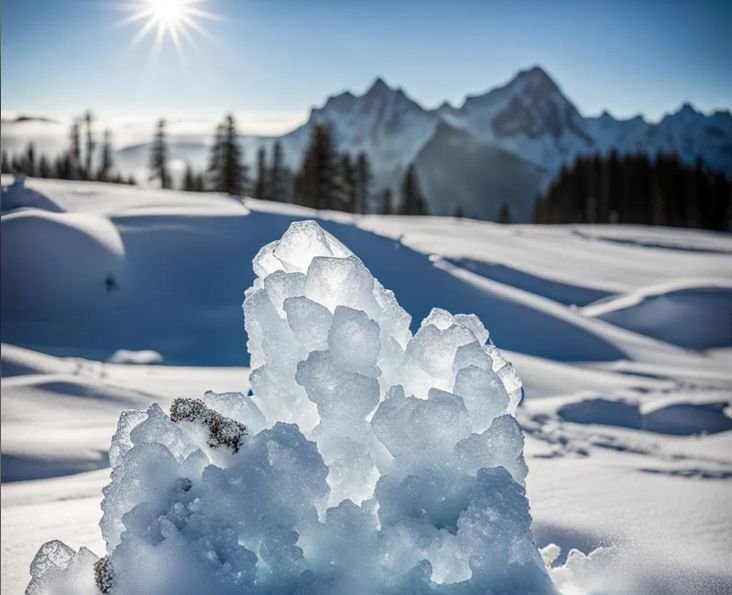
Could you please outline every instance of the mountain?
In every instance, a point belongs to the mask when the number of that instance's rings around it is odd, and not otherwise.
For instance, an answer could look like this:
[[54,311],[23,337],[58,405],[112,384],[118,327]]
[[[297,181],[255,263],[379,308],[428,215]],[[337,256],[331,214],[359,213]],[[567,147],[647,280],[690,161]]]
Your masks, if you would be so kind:
[[426,110],[406,95],[402,89],[389,87],[381,78],[377,79],[362,96],[355,96],[349,91],[330,97],[322,107],[313,109],[307,122],[297,129],[281,138],[288,165],[295,167],[299,166],[300,158],[308,144],[313,126],[317,123],[324,123],[329,126],[338,150],[355,155],[362,151],[369,156],[371,167],[378,186],[396,186],[404,170],[433,134],[440,119],[437,113]]
[[[298,169],[315,122],[329,125],[338,151],[352,153],[367,152],[372,167],[374,192],[390,187],[397,197],[400,181],[408,164],[414,162],[432,214],[453,214],[458,208],[471,217],[494,219],[501,202],[508,202],[516,221],[528,221],[533,201],[560,169],[580,155],[617,151],[621,153],[644,152],[650,155],[672,151],[689,164],[699,161],[707,168],[732,175],[732,113],[720,110],[706,116],[688,104],[654,124],[641,117],[618,119],[606,112],[596,117],[584,117],[556,83],[542,68],[536,66],[519,72],[510,82],[481,94],[469,96],[459,108],[446,103],[434,110],[423,108],[400,88],[392,87],[379,77],[361,96],[348,91],[329,97],[321,107],[313,108],[306,123],[280,138],[287,166]],[[171,156],[181,172],[184,161],[199,169],[206,166],[211,138],[204,136],[170,136]],[[131,145],[117,152],[117,163],[125,174],[133,173],[139,179],[145,179],[149,152],[149,144]],[[2,147],[13,152],[24,149],[29,137],[21,137],[23,126],[15,123],[3,126]],[[269,150],[275,138],[246,136],[242,140],[246,159],[252,166],[259,146]],[[47,152],[59,151],[66,143],[66,131],[56,126],[55,141],[37,131],[34,141]]]
[[428,141],[420,150],[415,158],[418,175],[425,192],[429,214],[450,216],[456,213],[458,206],[464,216],[482,219],[497,220],[499,207],[504,202],[510,206],[510,214],[513,221],[525,221],[530,219],[536,191],[546,179],[547,171],[539,166],[493,144],[482,142],[467,131],[441,121]]
[[496,145],[544,168],[553,171],[578,154],[590,151],[593,147],[593,139],[586,129],[585,122],[575,107],[563,94],[551,78],[539,66],[521,72],[508,84],[481,95],[468,97],[460,109],[441,109],[441,115],[450,123],[466,130],[485,143]]
[[718,111],[708,117],[687,104],[655,124],[638,117],[624,120],[613,118],[607,111],[598,117],[584,117],[545,71],[537,66],[520,72],[507,84],[477,95],[467,97],[462,106],[454,107],[446,103],[434,110],[425,109],[398,88],[392,88],[379,77],[362,96],[347,92],[330,97],[322,107],[313,109],[307,123],[281,138],[290,166],[297,167],[313,126],[318,121],[330,127],[338,150],[354,155],[363,150],[370,156],[376,189],[389,187],[396,192],[403,172],[410,161],[415,163],[431,214],[453,214],[459,207],[466,215],[494,220],[501,202],[508,202],[517,221],[529,220],[533,200],[563,165],[571,163],[577,156],[614,150],[621,153],[644,152],[653,155],[659,152],[674,152],[690,164],[700,159],[706,167],[732,174],[732,116],[729,111]]

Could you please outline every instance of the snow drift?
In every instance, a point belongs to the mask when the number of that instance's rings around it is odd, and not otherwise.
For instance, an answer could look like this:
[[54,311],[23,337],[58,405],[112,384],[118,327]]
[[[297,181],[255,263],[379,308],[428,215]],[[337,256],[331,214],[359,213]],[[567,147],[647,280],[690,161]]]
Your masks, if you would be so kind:
[[456,593],[554,593],[554,589],[532,537],[531,520],[523,484],[527,471],[523,456],[523,433],[513,414],[522,394],[521,382],[477,318],[434,309],[412,336],[409,316],[355,255],[312,221],[294,223],[280,240],[264,246],[254,260],[255,282],[245,293],[244,310],[252,368],[253,395],[206,393],[202,399],[177,399],[167,415],[158,405],[122,414],[110,450],[111,482],[104,490],[102,529],[108,552],[101,560],[84,547],[77,552],[56,540],[42,546],[33,562],[28,593]]
[[5,215],[2,219],[2,301],[7,309],[15,309],[15,313],[28,312],[43,312],[47,319],[57,315],[66,316],[81,312],[88,316],[90,306],[108,294],[113,294],[125,285],[126,266],[124,245],[116,228],[108,219],[96,215],[83,213],[58,213],[36,208],[24,208]]

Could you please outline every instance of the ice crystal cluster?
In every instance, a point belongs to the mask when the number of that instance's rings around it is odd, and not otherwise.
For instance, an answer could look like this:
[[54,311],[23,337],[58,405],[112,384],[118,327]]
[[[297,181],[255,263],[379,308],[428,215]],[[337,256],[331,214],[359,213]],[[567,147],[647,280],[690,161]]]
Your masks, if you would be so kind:
[[245,294],[244,310],[251,364],[252,395],[207,393],[202,399],[177,399],[169,416],[155,403],[146,410],[123,412],[110,450],[111,482],[104,490],[102,529],[108,552],[101,560],[84,547],[77,552],[59,542],[44,544],[34,560],[28,593],[195,594],[199,593],[388,594],[554,593],[531,534],[531,519],[523,485],[527,470],[523,457],[523,432],[513,415],[522,393],[520,380],[489,339],[489,334],[477,317],[434,309],[412,336],[409,316],[355,255],[313,221],[294,222],[281,239],[262,248],[253,263],[257,278]]

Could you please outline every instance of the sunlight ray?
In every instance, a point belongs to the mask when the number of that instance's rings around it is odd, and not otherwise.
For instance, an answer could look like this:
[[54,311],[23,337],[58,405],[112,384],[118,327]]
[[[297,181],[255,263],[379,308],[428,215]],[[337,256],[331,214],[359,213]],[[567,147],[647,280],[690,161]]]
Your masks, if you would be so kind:
[[210,33],[201,25],[200,20],[221,20],[220,16],[203,9],[199,5],[206,0],[140,0],[131,3],[127,2],[118,7],[131,13],[116,24],[122,26],[140,22],[144,23],[131,40],[131,47],[137,45],[143,40],[152,35],[152,55],[159,55],[168,37],[177,54],[182,57],[184,44],[192,45],[194,41],[193,33],[211,39]]

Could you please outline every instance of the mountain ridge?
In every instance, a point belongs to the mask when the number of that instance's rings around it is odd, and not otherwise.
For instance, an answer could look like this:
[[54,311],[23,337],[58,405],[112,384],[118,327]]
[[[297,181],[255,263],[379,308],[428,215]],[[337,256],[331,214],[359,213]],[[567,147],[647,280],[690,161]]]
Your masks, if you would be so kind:
[[[701,162],[706,168],[732,175],[732,112],[720,109],[706,115],[686,102],[654,123],[639,115],[628,118],[616,118],[607,110],[596,116],[584,116],[557,83],[540,65],[521,70],[505,84],[494,86],[481,93],[468,94],[458,108],[446,101],[436,108],[425,108],[401,87],[392,85],[379,76],[360,95],[348,89],[329,96],[322,104],[311,108],[307,122],[280,136],[244,136],[242,141],[248,162],[252,164],[259,147],[269,150],[277,138],[282,144],[287,167],[298,169],[316,121],[329,126],[337,150],[354,156],[363,150],[370,158],[374,193],[389,188],[397,197],[402,176],[410,163],[414,163],[432,213],[450,214],[458,210],[477,218],[494,218],[501,202],[508,202],[521,220],[526,220],[531,202],[561,168],[582,155],[615,151],[621,154],[641,152],[652,156],[661,152],[675,152],[684,163]],[[195,147],[190,135],[171,136],[171,157],[205,168],[208,140]],[[138,174],[147,166],[146,143],[117,150],[120,167]],[[454,159],[456,152],[474,166],[468,169]],[[510,191],[512,184],[521,192]]]
[[[281,138],[291,166],[296,166],[315,122],[329,125],[337,150],[355,155],[362,150],[369,155],[375,175],[375,187],[397,190],[401,176],[409,163],[414,163],[424,183],[424,191],[432,212],[444,214],[459,210],[480,218],[494,218],[500,203],[516,193],[506,192],[516,168],[504,172],[492,172],[493,183],[486,185],[485,171],[513,162],[505,154],[511,154],[522,164],[519,171],[526,171],[525,163],[533,164],[531,178],[535,183],[527,187],[524,180],[514,182],[525,190],[520,199],[511,199],[521,220],[527,220],[528,205],[559,169],[582,155],[615,151],[622,154],[641,152],[651,155],[663,152],[676,152],[683,161],[691,163],[701,160],[706,167],[732,175],[732,113],[721,110],[705,115],[686,102],[676,111],[653,123],[640,116],[618,120],[606,110],[599,116],[583,116],[550,75],[538,65],[518,72],[507,84],[493,87],[483,93],[468,95],[458,108],[446,102],[434,109],[424,108],[400,87],[392,87],[378,76],[361,96],[348,91],[331,96],[320,106],[313,108],[307,122]],[[472,172],[460,167],[460,176],[448,170],[437,175],[434,168],[445,169],[445,163],[456,163],[450,154],[457,149],[463,152],[467,160],[473,161],[472,156],[480,152],[486,160],[476,163]],[[465,198],[465,188],[484,193],[484,197]],[[447,198],[439,195],[450,188],[454,196]],[[453,132],[448,132],[442,124],[447,124]],[[455,147],[459,137],[463,146]]]

